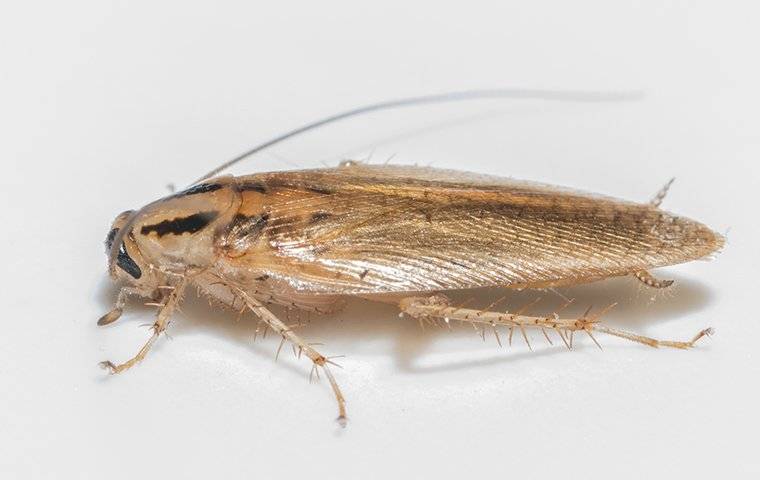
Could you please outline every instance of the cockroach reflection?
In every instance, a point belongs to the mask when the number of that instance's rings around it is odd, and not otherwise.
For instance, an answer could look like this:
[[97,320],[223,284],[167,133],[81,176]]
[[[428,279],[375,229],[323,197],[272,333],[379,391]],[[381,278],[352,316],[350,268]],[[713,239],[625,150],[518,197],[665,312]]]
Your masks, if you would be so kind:
[[[453,305],[444,293],[450,290],[496,287],[515,289],[541,289],[591,282],[617,276],[633,276],[651,288],[667,288],[672,282],[655,278],[649,270],[708,257],[722,247],[724,238],[699,222],[660,210],[667,186],[648,203],[639,204],[542,184],[441,169],[343,162],[338,167],[236,176],[217,176],[222,170],[259,151],[298,134],[341,119],[376,110],[434,102],[516,95],[509,91],[477,91],[392,101],[352,110],[296,129],[261,145],[222,165],[183,191],[159,199],[138,210],[124,212],[115,219],[106,240],[111,277],[124,283],[113,308],[97,322],[102,326],[118,320],[128,295],[148,298],[158,310],[151,337],[134,357],[121,364],[101,363],[113,373],[120,373],[142,360],[168,324],[188,285],[236,309],[242,305],[313,363],[313,371],[325,373],[336,398],[341,422],[346,420],[345,402],[332,371],[333,361],[314,348],[269,309],[272,304],[318,313],[338,311],[349,296],[397,304],[401,315],[424,320],[460,321],[495,330],[499,328],[528,340],[527,329],[556,334],[570,349],[574,333],[583,333],[598,344],[594,333],[605,333],[655,347],[688,348],[711,330],[703,330],[688,341],[663,341],[611,328],[599,322],[602,312],[564,318],[559,310],[545,317],[529,315],[526,310],[500,311],[495,303],[482,310]],[[524,98],[558,98],[550,92],[521,92]]]

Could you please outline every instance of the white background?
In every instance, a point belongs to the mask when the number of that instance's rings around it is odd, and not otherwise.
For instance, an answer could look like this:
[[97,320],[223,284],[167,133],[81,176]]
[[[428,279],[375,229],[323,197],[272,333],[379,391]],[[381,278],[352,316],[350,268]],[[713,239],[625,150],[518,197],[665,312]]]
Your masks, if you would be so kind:
[[[458,8],[439,2],[96,2],[9,2],[0,8],[0,107],[2,316],[0,334],[0,475],[4,478],[346,478],[575,478],[748,478],[760,472],[757,450],[759,389],[757,163],[760,158],[757,9],[752,2],[464,2]],[[115,291],[106,274],[103,242],[114,215],[166,194],[166,183],[186,184],[220,162],[281,131],[349,107],[402,96],[491,87],[640,92],[636,100],[604,103],[499,100],[402,110],[356,119],[304,136],[242,165],[236,173],[336,164],[342,158],[362,158],[447,167],[549,182],[645,202],[673,175],[678,178],[663,208],[701,220],[729,237],[717,259],[662,269],[658,274],[678,281],[672,290],[656,293],[627,278],[565,291],[585,306],[621,302],[606,318],[613,325],[665,338],[686,338],[709,324],[718,332],[692,352],[655,350],[605,337],[603,353],[583,338],[572,353],[534,337],[532,353],[522,344],[500,349],[490,334],[484,343],[470,328],[424,331],[413,321],[398,318],[393,308],[355,302],[340,316],[314,320],[302,333],[329,355],[346,355],[337,374],[349,402],[350,425],[342,431],[334,422],[335,406],[326,383],[308,384],[309,364],[285,352],[275,364],[276,338],[252,343],[255,320],[213,310],[192,298],[144,364],[121,376],[109,378],[96,362],[129,358],[147,337],[152,311],[133,302],[121,322],[99,329],[94,321],[111,306]],[[542,292],[544,310],[561,303],[556,295]],[[509,300],[513,307],[540,294],[527,293]],[[484,293],[474,303],[484,305],[493,294]]]

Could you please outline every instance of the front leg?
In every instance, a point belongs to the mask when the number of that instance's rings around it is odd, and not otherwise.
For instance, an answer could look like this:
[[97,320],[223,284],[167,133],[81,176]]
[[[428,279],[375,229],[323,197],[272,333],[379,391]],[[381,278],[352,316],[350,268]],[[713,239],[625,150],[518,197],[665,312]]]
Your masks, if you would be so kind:
[[242,290],[236,288],[236,293],[245,303],[249,309],[253,312],[271,328],[277,333],[297,347],[299,351],[303,353],[312,360],[315,369],[320,368],[324,371],[329,381],[337,402],[339,415],[337,419],[341,426],[345,426],[347,418],[345,404],[345,399],[332,373],[328,367],[328,363],[333,363],[301,338],[293,332],[293,330],[285,324],[260,302]]
[[153,344],[166,329],[169,323],[170,318],[181,298],[187,281],[183,277],[177,285],[163,288],[161,293],[163,293],[156,320],[152,326],[153,334],[134,357],[121,364],[115,365],[110,361],[102,361],[99,366],[109,370],[111,374],[116,374],[126,370],[143,360],[149,351]]
[[125,286],[120,289],[113,309],[101,316],[96,325],[103,326],[108,325],[119,319],[123,312],[124,306],[129,295],[135,295],[139,294],[138,288]]

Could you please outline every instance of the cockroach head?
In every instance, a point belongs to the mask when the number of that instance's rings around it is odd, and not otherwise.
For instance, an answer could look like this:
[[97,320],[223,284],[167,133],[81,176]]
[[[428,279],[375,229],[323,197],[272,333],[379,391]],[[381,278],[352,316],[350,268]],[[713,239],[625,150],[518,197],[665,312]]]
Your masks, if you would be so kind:
[[211,180],[152,202],[138,210],[124,212],[116,217],[106,238],[106,247],[109,258],[109,272],[114,279],[121,279],[147,292],[160,286],[167,275],[184,275],[193,271],[202,270],[215,261],[214,248],[216,236],[236,213],[240,196],[231,178],[224,177]]
[[115,279],[125,279],[131,283],[138,283],[143,277],[145,268],[143,260],[135,241],[131,234],[127,234],[131,228],[136,212],[131,210],[122,213],[116,217],[111,226],[105,242],[106,252],[109,257],[109,273]]

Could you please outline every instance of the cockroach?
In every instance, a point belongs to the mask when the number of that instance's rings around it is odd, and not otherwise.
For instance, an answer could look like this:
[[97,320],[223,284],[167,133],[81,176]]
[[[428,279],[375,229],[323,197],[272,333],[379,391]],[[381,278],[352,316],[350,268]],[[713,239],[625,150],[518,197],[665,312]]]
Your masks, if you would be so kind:
[[[585,333],[596,343],[595,332],[609,334],[654,347],[690,348],[711,329],[702,330],[689,341],[662,341],[602,325],[599,314],[565,318],[556,313],[544,317],[527,315],[524,310],[504,312],[491,307],[481,310],[452,305],[444,291],[480,288],[541,289],[585,283],[620,276],[633,276],[651,288],[666,288],[673,282],[655,278],[649,270],[707,257],[721,248],[725,240],[703,224],[659,209],[667,186],[650,203],[634,203],[543,184],[440,169],[344,161],[337,167],[235,176],[218,174],[231,165],[286,139],[334,121],[381,109],[445,101],[515,95],[508,91],[476,91],[391,101],[351,110],[298,128],[249,150],[199,179],[186,190],[166,196],[135,211],[125,211],[114,220],[106,240],[110,276],[123,282],[113,309],[98,320],[99,326],[117,321],[130,294],[146,298],[158,309],[151,336],[134,357],[121,364],[101,362],[112,373],[123,372],[142,360],[167,326],[188,285],[229,306],[242,305],[314,363],[311,371],[325,373],[336,399],[341,423],[346,419],[345,401],[330,367],[334,363],[301,337],[269,309],[271,304],[326,314],[339,310],[349,296],[394,303],[403,315],[423,320],[460,321],[489,328],[504,327],[528,339],[526,329],[556,332],[569,349],[575,332]],[[522,97],[553,98],[547,92],[522,92]]]

